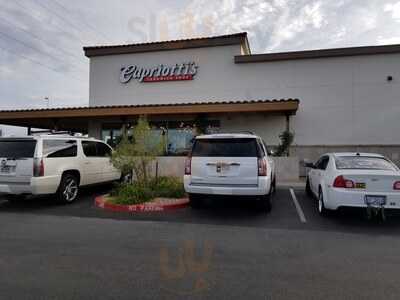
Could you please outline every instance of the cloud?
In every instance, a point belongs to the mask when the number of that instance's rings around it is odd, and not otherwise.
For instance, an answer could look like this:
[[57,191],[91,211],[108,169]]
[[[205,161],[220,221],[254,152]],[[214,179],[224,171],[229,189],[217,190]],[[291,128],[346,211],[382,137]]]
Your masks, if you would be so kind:
[[162,39],[176,39],[197,36],[205,36],[247,31],[253,52],[271,52],[362,45],[370,45],[400,42],[400,1],[380,0],[338,0],[334,1],[316,0],[214,0],[148,0],[144,2],[128,1],[91,0],[79,1],[52,0],[1,0],[0,20],[0,109],[14,108],[45,107],[44,97],[50,97],[53,106],[72,106],[87,105],[89,85],[88,80],[88,60],[83,54],[82,47],[86,45],[111,44],[119,44],[129,42],[144,42]]
[[[272,0],[268,1],[254,0],[224,0],[211,2],[207,0],[190,0],[188,4],[179,10],[165,9],[161,12],[168,16],[169,24],[175,24],[176,20],[180,20],[184,15],[192,15],[190,28],[196,35],[213,34],[222,34],[241,31],[248,31],[252,47],[255,52],[296,50],[319,48],[340,47],[356,45],[368,45],[378,43],[378,37],[386,37],[390,31],[391,36],[400,36],[400,31],[395,24],[395,20],[387,20],[384,13],[391,13],[394,18],[400,17],[400,2],[396,3],[386,0],[345,0],[333,1],[311,0]],[[179,26],[169,26],[170,37],[185,37],[188,32],[180,30]]]
[[398,21],[400,21],[400,1],[396,3],[389,3],[384,5],[384,11],[387,12],[391,13],[392,17]]

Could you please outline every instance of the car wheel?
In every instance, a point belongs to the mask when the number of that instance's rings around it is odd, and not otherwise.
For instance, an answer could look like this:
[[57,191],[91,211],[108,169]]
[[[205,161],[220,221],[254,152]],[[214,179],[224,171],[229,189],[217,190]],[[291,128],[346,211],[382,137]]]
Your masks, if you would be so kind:
[[270,194],[271,192],[271,196],[272,195],[276,193],[276,179],[275,177],[272,183],[271,190]]
[[202,200],[199,195],[189,194],[189,205],[194,209],[198,209],[202,207],[203,205]]
[[67,174],[62,177],[60,185],[58,189],[57,195],[60,202],[65,203],[71,203],[75,201],[77,199],[79,191],[79,183],[77,177],[71,174]]
[[306,194],[311,197],[313,196],[313,195],[310,185],[309,179],[307,176],[306,187]]
[[5,199],[9,202],[13,204],[18,204],[24,201],[26,197],[22,195],[8,195],[4,197],[6,198]]
[[322,190],[320,188],[319,192],[318,201],[318,211],[321,216],[326,216],[327,214],[327,209],[325,207],[324,199]]
[[269,213],[272,209],[271,194],[270,192],[270,194],[262,196],[262,197],[259,201],[260,208],[265,212]]

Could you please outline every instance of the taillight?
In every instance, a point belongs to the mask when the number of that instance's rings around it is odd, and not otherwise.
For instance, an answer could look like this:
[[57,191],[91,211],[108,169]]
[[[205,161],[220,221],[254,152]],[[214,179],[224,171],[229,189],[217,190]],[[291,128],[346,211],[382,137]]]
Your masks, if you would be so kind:
[[191,158],[190,156],[186,158],[185,163],[185,175],[191,175]]
[[34,160],[33,171],[33,176],[35,177],[39,177],[44,176],[44,164],[43,159],[36,159]]
[[395,190],[400,190],[400,181],[396,181],[395,183],[394,181],[393,188]]
[[263,158],[258,158],[258,176],[267,176],[267,163],[265,159]]
[[340,188],[346,188],[351,189],[355,187],[355,185],[353,181],[345,178],[341,174],[341,176],[336,177],[335,181],[334,179],[333,187]]

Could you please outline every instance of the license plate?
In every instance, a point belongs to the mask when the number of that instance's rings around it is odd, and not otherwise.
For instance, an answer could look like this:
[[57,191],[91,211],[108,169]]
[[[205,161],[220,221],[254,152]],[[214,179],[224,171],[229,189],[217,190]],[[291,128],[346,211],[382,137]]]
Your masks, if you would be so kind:
[[10,166],[2,166],[0,169],[0,173],[4,173],[7,174],[11,173],[12,167]]
[[217,165],[216,168],[216,172],[219,173],[229,171],[230,167],[231,166],[227,165],[223,164],[225,165]]
[[376,206],[381,206],[386,204],[386,196],[380,196],[366,195],[365,198],[365,202],[367,205]]
[[364,183],[356,183],[355,186],[357,189],[365,189],[366,188],[366,184]]

